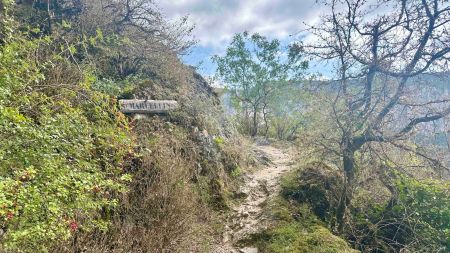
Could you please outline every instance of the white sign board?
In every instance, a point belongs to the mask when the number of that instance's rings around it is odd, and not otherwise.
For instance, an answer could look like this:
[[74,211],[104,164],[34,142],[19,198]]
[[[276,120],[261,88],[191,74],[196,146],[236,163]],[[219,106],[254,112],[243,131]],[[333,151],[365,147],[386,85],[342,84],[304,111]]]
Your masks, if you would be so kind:
[[177,101],[169,100],[140,100],[134,99],[128,100],[122,99],[124,100],[119,100],[120,109],[124,113],[148,114],[162,114],[166,113],[171,110],[178,108],[178,104]]

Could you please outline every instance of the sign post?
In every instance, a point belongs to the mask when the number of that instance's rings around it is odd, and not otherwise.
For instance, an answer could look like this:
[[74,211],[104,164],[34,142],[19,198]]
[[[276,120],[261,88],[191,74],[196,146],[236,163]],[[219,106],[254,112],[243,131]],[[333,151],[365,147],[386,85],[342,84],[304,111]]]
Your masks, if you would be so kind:
[[170,111],[178,108],[178,104],[177,101],[171,100],[144,100],[132,99],[128,100],[124,99],[119,101],[120,109],[122,113],[129,114],[166,114]]

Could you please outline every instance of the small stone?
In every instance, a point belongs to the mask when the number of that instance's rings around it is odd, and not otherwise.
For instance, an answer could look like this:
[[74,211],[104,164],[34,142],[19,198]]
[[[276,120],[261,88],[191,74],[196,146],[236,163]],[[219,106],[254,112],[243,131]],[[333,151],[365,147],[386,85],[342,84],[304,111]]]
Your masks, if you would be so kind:
[[258,249],[256,248],[248,247],[244,247],[246,248],[241,248],[240,251],[242,253],[258,253]]
[[229,234],[228,233],[224,233],[223,235],[222,242],[225,243],[229,242],[230,240],[231,239]]

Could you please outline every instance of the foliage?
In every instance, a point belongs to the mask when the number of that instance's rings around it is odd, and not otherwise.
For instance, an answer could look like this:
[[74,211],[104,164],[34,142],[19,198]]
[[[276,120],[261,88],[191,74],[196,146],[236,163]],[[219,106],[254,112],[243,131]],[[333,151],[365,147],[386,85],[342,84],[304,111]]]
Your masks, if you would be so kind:
[[281,140],[292,140],[296,138],[301,129],[305,126],[308,121],[307,112],[307,104],[309,99],[308,95],[300,83],[294,83],[296,84],[288,85],[276,89],[273,94],[269,99],[268,108],[269,106],[271,112],[268,116],[269,126],[268,132],[269,136],[277,138]]
[[231,171],[230,176],[234,178],[236,178],[242,175],[242,173],[243,173],[241,168],[238,166],[236,167]]
[[[384,180],[392,180],[392,188],[387,183],[367,182],[369,190],[368,195],[357,201],[352,202],[352,209],[347,213],[348,227],[343,235],[354,247],[364,252],[447,252],[449,248],[450,209],[449,200],[450,186],[448,182],[440,180],[418,180],[398,172],[390,175]],[[291,173],[283,179],[281,196],[294,205],[302,205],[311,210],[311,214],[324,222],[323,226],[333,228],[335,223],[334,214],[338,206],[343,179],[341,173],[321,163],[315,162],[304,166],[299,170]],[[274,216],[287,222],[274,232],[280,242],[274,249],[281,245],[288,245],[287,241],[294,237],[296,229],[295,219],[288,217],[294,216],[305,222],[305,215],[298,215],[296,209],[275,207]],[[382,191],[388,194],[389,198],[381,198],[377,196]],[[360,194],[362,189],[358,188],[355,195]],[[383,188],[389,186],[389,191]]]
[[398,174],[395,183],[398,194],[394,204],[377,204],[365,211],[365,215],[358,213],[355,214],[355,227],[358,232],[353,234],[357,247],[366,252],[380,250],[391,252],[448,252],[450,249],[450,199],[449,195],[450,187],[449,182],[427,180],[421,181],[399,174]]
[[134,84],[140,80],[138,76],[129,76],[123,80],[119,80],[117,81],[110,79],[105,78],[103,79],[97,80],[93,83],[92,88],[92,89],[115,97],[130,98],[132,93],[135,89],[136,88],[136,84]]
[[[402,177],[396,183],[399,193],[399,200],[396,206],[393,207],[394,212],[401,214],[406,218],[406,214],[402,213],[405,209],[410,214],[411,224],[415,224],[415,228],[418,229],[416,237],[421,241],[426,241],[420,247],[426,248],[432,245],[441,245],[440,250],[446,251],[450,251],[450,182],[440,181],[429,181],[421,182],[412,178]],[[430,245],[429,242],[435,242]]]
[[334,122],[332,128],[322,133],[318,142],[330,153],[341,159],[341,166],[345,175],[346,183],[336,215],[338,225],[336,229],[342,232],[346,223],[345,214],[352,201],[352,194],[357,186],[357,178],[361,168],[358,159],[359,153],[363,156],[370,155],[381,160],[384,155],[367,151],[393,149],[415,152],[420,156],[429,160],[430,164],[437,168],[446,167],[439,164],[443,159],[435,154],[422,151],[405,144],[404,140],[413,140],[422,127],[429,127],[441,120],[449,119],[450,113],[450,104],[445,93],[433,91],[433,86],[430,82],[420,83],[416,77],[448,72],[448,57],[450,53],[449,44],[441,41],[450,41],[449,11],[447,4],[441,1],[380,1],[376,2],[360,1],[328,0],[322,2],[329,7],[329,14],[322,16],[319,23],[307,29],[315,39],[313,43],[305,46],[312,55],[322,60],[333,61],[336,67],[334,73],[335,80],[322,85],[319,81],[316,88],[331,94],[324,100],[328,108],[329,116]]
[[306,204],[298,205],[300,204],[292,203],[282,199],[277,199],[270,205],[272,214],[276,222],[273,226],[254,239],[262,252],[279,253],[292,253],[296,252],[315,253],[347,253],[359,252],[349,247],[347,243],[342,239],[332,234],[311,211]]
[[290,47],[287,53],[282,47],[280,41],[276,40],[270,40],[256,33],[252,35],[246,32],[239,34],[235,34],[232,41],[228,47],[225,56],[214,56],[213,60],[218,64],[217,75],[229,89],[236,108],[242,113],[247,132],[254,136],[258,133],[260,115],[262,113],[266,128],[265,132],[267,135],[267,118],[269,98],[278,89],[289,84],[293,80],[298,80],[302,71],[307,67],[307,63],[301,60],[302,48],[296,45]]
[[51,252],[74,252],[81,250],[94,253],[121,252],[184,252],[188,249],[193,251],[198,250],[198,243],[207,248],[213,235],[210,226],[214,217],[213,208],[218,208],[222,210],[226,207],[227,189],[229,183],[225,170],[226,160],[231,159],[224,150],[217,146],[212,136],[206,136],[201,132],[192,132],[183,125],[170,122],[170,117],[150,117],[133,121],[133,131],[137,136],[136,140],[140,153],[135,158],[130,169],[133,175],[133,180],[129,185],[129,191],[120,197],[119,206],[110,218],[113,222],[109,230],[105,232],[95,230],[88,233],[81,233],[69,244],[60,244]]
[[214,137],[213,139],[217,146],[218,145],[220,148],[224,143],[224,138],[220,137]]
[[[278,227],[270,232],[272,238],[270,243],[267,248],[268,252],[279,253],[292,253],[296,252],[315,253],[344,253],[357,252],[349,247],[346,242],[342,239],[333,235],[332,233],[325,228],[320,226],[314,226],[308,229],[310,231],[305,231],[303,227],[297,223],[287,223]],[[303,230],[305,232],[299,232]]]
[[23,252],[34,252],[45,251],[55,242],[67,239],[78,231],[86,231],[96,228],[105,229],[108,223],[107,217],[117,203],[114,193],[124,191],[125,182],[130,178],[122,172],[131,146],[125,119],[116,109],[113,101],[109,97],[90,89],[94,78],[87,72],[77,72],[78,77],[71,86],[58,83],[52,83],[54,75],[60,71],[72,71],[70,62],[57,52],[46,56],[47,60],[38,62],[35,57],[37,52],[52,43],[51,38],[27,39],[27,33],[20,35],[16,33],[13,37],[6,34],[8,40],[0,47],[0,157],[2,161],[0,165],[0,227],[4,233],[0,240],[6,249],[19,249]]
[[[177,24],[167,21],[152,0],[77,1],[59,0],[42,2],[19,1],[11,6],[8,16],[1,24],[7,38],[2,37],[0,67],[0,138],[0,191],[0,250],[31,252],[47,251],[54,252],[129,252],[137,248],[136,243],[145,251],[165,251],[176,252],[191,245],[193,238],[203,242],[210,238],[203,231],[209,217],[205,214],[209,207],[224,205],[228,177],[233,168],[238,168],[243,152],[233,148],[228,139],[234,132],[225,128],[226,120],[221,116],[217,98],[201,76],[177,59],[195,42],[190,39],[191,28],[184,17]],[[132,120],[130,129],[126,118],[117,109],[117,98],[177,99],[182,108],[160,120]],[[129,129],[138,134],[139,140],[129,137]],[[204,237],[193,237],[198,232]]]

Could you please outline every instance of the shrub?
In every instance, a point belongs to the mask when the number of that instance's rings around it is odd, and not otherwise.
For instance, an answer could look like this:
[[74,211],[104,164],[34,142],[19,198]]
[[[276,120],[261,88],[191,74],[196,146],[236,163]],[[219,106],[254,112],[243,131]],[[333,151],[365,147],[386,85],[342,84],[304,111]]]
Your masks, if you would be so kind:
[[230,177],[236,178],[242,175],[242,169],[238,166],[236,166],[235,169],[232,170],[230,174],[232,176]]
[[351,249],[343,239],[334,235],[324,227],[320,226],[314,226],[306,229],[298,223],[294,222],[292,223],[286,223],[279,226],[270,232],[270,243],[267,247],[268,252],[279,253],[292,253],[296,252],[313,253],[347,253],[358,252],[355,250]]
[[214,137],[214,141],[219,147],[224,144],[224,138],[220,137]]
[[325,227],[323,222],[312,212],[307,204],[300,204],[293,202],[289,202],[284,199],[276,199],[270,204],[270,208],[274,221],[274,225],[253,239],[263,253],[293,253],[297,252],[314,253],[353,253],[357,251],[349,247],[345,240],[334,235]]
[[[0,49],[0,160],[0,228],[4,233],[0,238],[0,242],[6,249],[19,250],[23,252],[45,252],[54,242],[67,239],[78,232],[95,228],[105,228],[108,222],[107,217],[117,203],[114,192],[125,191],[124,184],[129,178],[122,171],[131,146],[129,140],[126,121],[116,108],[114,102],[108,97],[90,89],[92,77],[78,70],[76,79],[70,80],[70,86],[63,84],[71,78],[73,65],[57,54],[46,56],[48,60],[38,65],[35,56],[37,50],[51,42],[50,38],[32,40],[17,34],[13,38],[9,35]],[[66,70],[66,80],[61,79],[53,83],[59,72]]]
[[343,178],[340,172],[320,162],[312,162],[301,168],[291,177],[283,181],[282,195],[288,199],[292,199],[300,203],[305,203],[309,204],[316,215],[324,221],[330,221],[334,216],[335,209],[339,201],[339,195],[342,191],[342,182]]
[[381,250],[388,252],[448,252],[450,249],[450,183],[441,181],[419,181],[402,175],[398,175],[395,184],[398,195],[391,204],[379,204],[372,207],[362,213],[354,213],[354,230],[349,235],[350,239],[356,242],[356,246],[365,252]]

